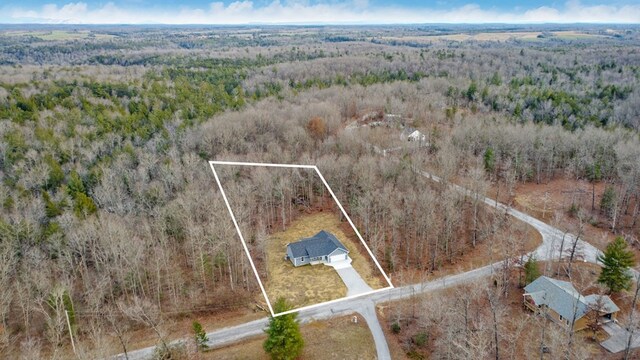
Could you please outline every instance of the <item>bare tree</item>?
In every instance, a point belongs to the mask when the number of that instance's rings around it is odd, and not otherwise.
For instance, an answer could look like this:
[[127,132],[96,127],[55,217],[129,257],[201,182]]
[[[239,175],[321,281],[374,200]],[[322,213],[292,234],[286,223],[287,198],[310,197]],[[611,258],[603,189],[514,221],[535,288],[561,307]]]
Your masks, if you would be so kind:
[[635,277],[636,277],[634,294],[629,313],[629,317],[627,323],[626,330],[628,331],[628,335],[627,342],[625,348],[624,359],[627,360],[630,358],[632,350],[632,343],[633,339],[638,327],[638,323],[640,323],[640,320],[636,313],[636,307],[638,300],[638,296],[640,292],[640,275],[636,270]]
[[163,316],[155,305],[145,300],[135,297],[134,297],[132,303],[118,303],[119,310],[129,318],[151,328],[156,335],[162,347],[162,351],[167,352],[169,348],[166,341],[166,336],[162,326],[164,322]]
[[571,275],[572,264],[574,260],[579,243],[584,232],[586,214],[580,209],[577,215],[578,224],[576,226],[576,235],[572,239],[568,267],[567,273],[570,279]]

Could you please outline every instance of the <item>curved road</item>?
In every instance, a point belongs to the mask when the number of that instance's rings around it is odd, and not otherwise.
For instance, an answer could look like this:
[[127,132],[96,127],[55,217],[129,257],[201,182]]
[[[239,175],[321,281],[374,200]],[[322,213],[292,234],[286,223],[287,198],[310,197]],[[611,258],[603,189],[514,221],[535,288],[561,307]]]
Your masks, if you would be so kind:
[[[388,289],[371,294],[367,294],[335,303],[327,304],[300,311],[298,317],[301,323],[326,319],[337,316],[359,313],[365,318],[375,341],[378,359],[390,359],[389,348],[375,311],[375,304],[407,298],[417,294],[443,289],[465,283],[476,281],[492,274],[494,268],[499,268],[502,262],[498,262],[483,267],[459,274],[446,276],[436,280]],[[538,260],[549,260],[558,258],[563,237],[564,237],[564,252],[571,247],[576,239],[574,235],[564,232],[522,212],[518,211],[487,197],[483,197],[484,203],[488,205],[504,211],[508,214],[534,227],[542,235],[542,244],[533,252]],[[228,345],[252,337],[261,335],[268,324],[268,317],[231,327],[220,329],[207,334],[209,341],[207,345],[212,348]],[[602,252],[590,244],[580,239],[576,248],[576,257],[592,263],[599,264],[597,258]],[[128,352],[128,359],[135,360],[152,358],[154,347]],[[436,182],[442,182],[441,178],[424,171],[414,168],[415,172]],[[458,185],[450,184],[452,188],[468,196],[474,195],[471,191]],[[185,340],[176,340],[170,344],[183,344]],[[112,358],[119,359],[126,359],[123,353]]]

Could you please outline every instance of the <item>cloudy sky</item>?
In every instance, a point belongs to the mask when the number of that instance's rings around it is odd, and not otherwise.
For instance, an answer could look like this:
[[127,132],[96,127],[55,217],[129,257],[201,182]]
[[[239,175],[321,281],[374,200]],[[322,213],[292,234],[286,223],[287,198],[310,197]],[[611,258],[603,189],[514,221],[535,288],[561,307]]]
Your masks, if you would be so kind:
[[90,24],[238,24],[265,23],[306,24],[344,24],[441,23],[572,23],[578,22],[599,23],[640,23],[640,2],[636,0],[573,0],[567,1],[541,0],[519,0],[515,1],[493,0],[412,1],[408,0],[391,1],[375,0],[258,0],[222,1],[190,0],[113,0],[109,1],[93,0],[64,1],[42,0],[0,0],[0,23],[57,23]]

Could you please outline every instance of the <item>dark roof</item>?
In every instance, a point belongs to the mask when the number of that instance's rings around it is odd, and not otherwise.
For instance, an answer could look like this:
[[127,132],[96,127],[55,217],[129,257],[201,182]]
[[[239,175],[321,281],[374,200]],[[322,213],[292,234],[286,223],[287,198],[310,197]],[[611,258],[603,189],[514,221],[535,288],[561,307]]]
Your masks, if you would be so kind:
[[[541,276],[525,287],[525,294],[529,294],[534,300],[537,305],[544,304],[565,318],[570,319],[575,315],[575,320],[584,316],[589,310],[589,308],[597,303],[599,295],[590,295],[586,297],[582,296],[573,286],[570,282],[558,280],[544,276]],[[603,311],[607,313],[619,311],[619,308],[611,300],[608,296],[602,296]]]
[[304,256],[315,257],[329,255],[338,248],[342,249],[348,253],[349,252],[343,244],[332,234],[323,230],[312,237],[303,239],[297,242],[288,244],[289,247],[294,258],[302,257]]

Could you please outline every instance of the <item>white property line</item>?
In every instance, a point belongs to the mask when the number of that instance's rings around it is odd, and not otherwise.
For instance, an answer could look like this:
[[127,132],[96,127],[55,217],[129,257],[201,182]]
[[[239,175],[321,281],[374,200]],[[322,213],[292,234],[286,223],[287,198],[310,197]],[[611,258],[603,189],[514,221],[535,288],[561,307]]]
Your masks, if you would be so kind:
[[259,278],[257,270],[250,255],[248,248],[241,232],[238,224],[234,214],[230,206],[230,204],[224,191],[217,173],[213,165],[213,162],[210,162],[210,165],[219,188],[223,197],[228,210],[230,214],[243,246],[246,253],[249,259],[250,264],[255,275],[258,280],[259,285],[264,297],[265,297],[268,307],[272,315],[274,314],[272,307],[267,297],[267,295],[263,285]]
[[[393,284],[368,246],[325,179],[320,172],[317,166],[313,165],[284,164],[266,163],[235,162],[227,161],[209,161],[209,163],[228,210],[230,214],[254,273],[272,316],[275,317],[313,308],[323,305],[347,300],[379,292],[394,288]],[[315,170],[334,200],[360,240],[389,285],[388,287],[354,295],[302,307],[275,314],[251,256],[227,197],[224,191],[217,173],[213,165],[259,166],[269,167],[298,168],[311,169]]]
[[374,255],[353,223],[334,193],[325,179],[320,172],[317,166],[313,166],[319,176],[324,184],[326,186],[335,202],[337,203],[343,214],[346,218],[371,257],[374,261],[376,265],[381,272],[391,288],[393,288],[393,286],[390,279],[384,271]]

